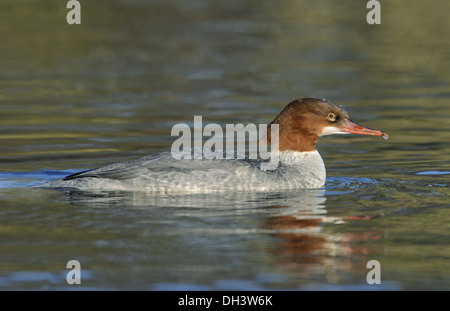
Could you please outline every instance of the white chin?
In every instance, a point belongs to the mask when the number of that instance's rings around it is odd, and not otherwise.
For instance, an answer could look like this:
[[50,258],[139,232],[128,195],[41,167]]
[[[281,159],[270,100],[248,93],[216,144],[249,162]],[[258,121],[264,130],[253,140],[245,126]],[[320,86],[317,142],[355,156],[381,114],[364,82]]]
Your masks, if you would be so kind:
[[321,135],[341,134],[348,134],[350,133],[346,132],[343,131],[339,128],[331,126],[328,126],[324,128]]

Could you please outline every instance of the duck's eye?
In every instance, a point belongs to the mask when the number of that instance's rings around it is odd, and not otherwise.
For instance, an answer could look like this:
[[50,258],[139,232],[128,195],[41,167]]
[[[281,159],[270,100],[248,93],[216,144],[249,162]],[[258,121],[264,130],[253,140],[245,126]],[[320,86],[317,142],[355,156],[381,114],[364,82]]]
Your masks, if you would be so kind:
[[332,122],[336,121],[336,115],[333,113],[329,113],[327,117],[329,121],[334,121]]

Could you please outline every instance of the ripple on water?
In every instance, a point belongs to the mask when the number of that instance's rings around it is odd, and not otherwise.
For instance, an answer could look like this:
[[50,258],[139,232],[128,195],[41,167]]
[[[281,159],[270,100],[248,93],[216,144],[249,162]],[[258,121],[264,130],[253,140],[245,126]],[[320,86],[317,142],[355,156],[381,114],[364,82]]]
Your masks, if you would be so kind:
[[46,182],[57,179],[61,178],[74,173],[78,170],[66,170],[62,171],[54,170],[41,170],[43,171],[31,172],[0,172],[0,189],[13,188],[18,188],[33,187],[38,186]]
[[416,175],[443,175],[450,174],[450,171],[420,171],[422,172],[417,172]]
[[328,190],[333,190],[326,194],[334,195],[349,194],[361,189],[365,189],[378,186],[380,183],[380,181],[374,179],[368,178],[343,177],[329,177],[327,179],[325,189]]

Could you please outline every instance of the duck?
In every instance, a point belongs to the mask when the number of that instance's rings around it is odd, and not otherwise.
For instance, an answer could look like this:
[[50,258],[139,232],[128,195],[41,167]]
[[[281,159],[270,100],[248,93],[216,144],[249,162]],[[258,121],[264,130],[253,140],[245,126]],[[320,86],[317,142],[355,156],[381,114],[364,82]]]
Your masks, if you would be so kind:
[[[318,141],[321,136],[336,134],[354,134],[378,136],[388,139],[387,133],[360,125],[351,120],[346,110],[342,106],[323,99],[305,98],[291,101],[275,118],[267,127],[267,132],[263,139],[269,144],[277,137],[277,145],[274,149],[277,153],[278,159],[277,168],[261,170],[261,162],[268,160],[249,158],[201,158],[195,157],[177,159],[169,152],[161,152],[135,160],[119,162],[93,169],[86,170],[46,183],[45,187],[53,188],[74,189],[86,191],[139,191],[155,194],[190,193],[215,193],[235,191],[258,192],[269,192],[299,189],[315,189],[323,187],[326,181],[326,170],[323,160],[316,147]],[[278,135],[273,134],[273,125],[277,125]]]

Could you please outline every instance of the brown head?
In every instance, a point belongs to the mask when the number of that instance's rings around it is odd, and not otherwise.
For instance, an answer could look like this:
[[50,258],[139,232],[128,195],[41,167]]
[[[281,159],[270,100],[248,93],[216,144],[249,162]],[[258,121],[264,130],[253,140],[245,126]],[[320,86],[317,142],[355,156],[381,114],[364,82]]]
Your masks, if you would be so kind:
[[[338,134],[346,134],[350,133],[366,135],[373,135],[387,137],[389,136],[384,132],[367,128],[351,121],[346,111],[342,106],[323,100],[308,98],[294,100],[288,104],[270,124],[275,124],[279,124],[279,151],[315,151],[317,141],[321,135]],[[270,142],[270,125],[268,126],[268,142]]]

